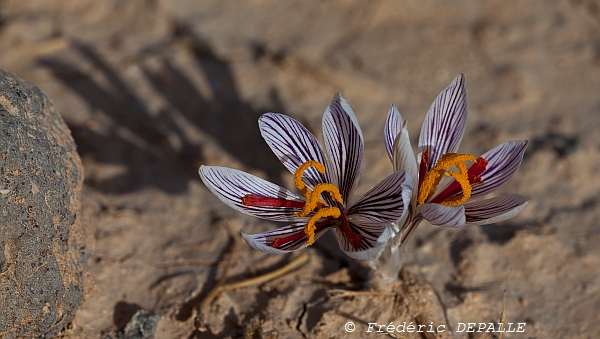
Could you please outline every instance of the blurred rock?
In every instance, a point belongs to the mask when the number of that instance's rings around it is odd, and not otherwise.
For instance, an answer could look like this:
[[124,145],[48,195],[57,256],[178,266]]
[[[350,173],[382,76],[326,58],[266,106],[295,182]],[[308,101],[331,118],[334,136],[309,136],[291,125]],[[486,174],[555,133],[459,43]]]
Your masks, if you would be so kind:
[[0,211],[1,215],[0,234],[0,335],[3,339],[20,338],[48,338],[60,331],[71,321],[82,299],[84,270],[87,254],[84,238],[79,219],[81,190],[83,182],[83,169],[69,130],[50,100],[34,85],[0,69],[0,179]]
[[109,333],[102,337],[104,339],[153,339],[158,322],[161,315],[150,313],[144,310],[138,310],[124,328],[122,332],[113,333]]
[[122,336],[123,339],[150,339],[154,338],[154,333],[158,321],[160,316],[156,314],[150,314],[141,310],[135,314],[125,328],[124,332]]

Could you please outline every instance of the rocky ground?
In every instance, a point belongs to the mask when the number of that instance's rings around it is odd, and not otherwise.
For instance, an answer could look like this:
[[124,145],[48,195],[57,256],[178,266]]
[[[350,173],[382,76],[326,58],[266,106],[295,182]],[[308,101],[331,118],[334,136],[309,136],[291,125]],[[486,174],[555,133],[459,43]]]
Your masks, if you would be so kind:
[[[446,325],[445,333],[404,333],[407,338],[495,338],[493,333],[460,333],[459,322],[498,322],[504,308],[505,322],[526,323],[525,333],[505,333],[502,338],[596,338],[600,333],[600,199],[600,97],[600,1],[592,0],[507,2],[503,1],[378,0],[276,1],[106,0],[21,1],[0,0],[0,67],[37,84],[54,102],[73,133],[85,170],[82,222],[90,250],[85,299],[71,324],[59,335],[63,338],[131,338],[139,321],[157,338],[373,338],[381,335],[367,332],[368,322]],[[240,239],[239,230],[254,233],[274,228],[275,224],[240,215],[219,202],[201,183],[196,170],[202,163],[239,168],[291,188],[291,176],[262,141],[256,119],[268,111],[290,114],[321,138],[321,116],[334,94],[341,91],[356,113],[365,138],[365,157],[359,191],[365,192],[392,171],[383,144],[382,132],[389,104],[395,103],[406,120],[414,146],[428,106],[457,73],[466,74],[469,97],[469,121],[460,151],[478,155],[505,140],[526,139],[530,141],[521,169],[501,191],[533,196],[533,202],[517,217],[495,225],[444,230],[423,223],[408,244],[409,261],[390,293],[331,296],[336,289],[366,292],[367,266],[343,255],[330,233],[305,252],[309,258],[281,278],[209,296],[216,286],[266,274],[291,262],[300,255],[274,256],[253,251]],[[343,325],[351,321],[357,328],[348,335]]]

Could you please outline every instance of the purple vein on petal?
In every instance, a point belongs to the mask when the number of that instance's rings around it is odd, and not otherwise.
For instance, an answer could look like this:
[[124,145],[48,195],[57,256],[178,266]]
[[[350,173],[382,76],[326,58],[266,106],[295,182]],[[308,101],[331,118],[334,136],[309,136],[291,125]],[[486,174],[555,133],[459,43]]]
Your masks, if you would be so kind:
[[[277,254],[286,253],[307,247],[307,237],[304,229],[305,223],[295,223],[274,230],[256,234],[249,234],[241,233],[246,242],[254,249],[264,252]],[[294,235],[298,236],[291,241],[281,244],[277,249],[271,246],[275,238],[283,238],[292,236]],[[315,241],[323,235],[330,227],[326,227],[315,232]]]
[[403,124],[403,120],[401,115],[395,106],[391,105],[390,109],[389,109],[384,129],[384,139],[385,145],[389,158],[393,163],[393,147],[396,137],[402,130]]
[[495,147],[481,156],[489,162],[485,171],[481,176],[483,184],[473,186],[471,198],[482,196],[490,193],[498,189],[507,183],[512,177],[520,166],[527,145],[527,141],[507,141]]
[[467,224],[482,225],[499,222],[513,217],[522,211],[525,207],[531,201],[531,197],[523,196],[516,194],[510,194],[488,199],[464,203],[466,219]]
[[323,117],[323,132],[328,159],[329,161],[325,164],[330,182],[339,188],[342,197],[345,203],[351,195],[358,182],[360,174],[364,148],[363,136],[355,116],[347,103],[339,93],[333,99],[326,111]]
[[465,78],[463,74],[459,74],[448,87],[438,95],[429,109],[423,123],[419,140],[419,151],[420,153],[427,149],[429,153],[429,164],[428,168],[431,168],[444,153],[453,152],[457,151],[464,133],[466,125],[468,106],[465,82]]
[[252,194],[265,197],[278,198],[302,202],[305,200],[284,188],[260,178],[239,170],[224,167],[212,166],[201,166],[199,170],[200,177],[209,190],[224,203],[234,209],[242,213],[269,220],[276,221],[301,221],[308,220],[308,218],[298,218],[293,213],[300,210],[296,208],[253,206],[246,206],[242,204],[242,199],[247,195]]
[[466,218],[465,220],[464,206],[446,206],[432,203],[418,205],[419,211],[429,223],[435,226],[456,228],[465,224]]
[[354,215],[359,216],[371,223],[390,223],[395,221],[401,217],[410,202],[412,191],[412,180],[409,175],[404,171],[398,171],[387,177],[377,185],[370,190],[354,204],[348,210],[349,219]]
[[389,232],[387,224],[377,224],[357,225],[349,221],[348,225],[351,231],[356,234],[360,234],[362,237],[359,248],[353,247],[338,226],[336,229],[336,233],[340,248],[348,255],[356,259],[364,260],[376,258],[378,249],[387,239],[383,239],[383,241],[379,241],[382,236],[388,234]]
[[[325,163],[325,156],[319,143],[314,135],[307,130],[304,126],[294,119],[283,114],[271,113],[266,113],[259,120],[259,127],[263,137],[274,153],[291,173],[295,173],[298,167],[309,160],[317,161],[323,164]],[[325,175],[318,172],[316,169],[311,167],[305,173],[305,180],[311,189],[317,184],[327,181]]]

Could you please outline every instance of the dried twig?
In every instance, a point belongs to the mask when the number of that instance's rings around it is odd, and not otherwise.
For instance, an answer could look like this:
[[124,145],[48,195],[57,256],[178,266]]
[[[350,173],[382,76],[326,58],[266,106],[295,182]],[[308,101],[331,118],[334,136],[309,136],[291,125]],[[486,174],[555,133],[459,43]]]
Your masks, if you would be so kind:
[[271,272],[259,276],[234,283],[224,284],[224,282],[227,276],[227,271],[232,261],[233,255],[231,256],[228,264],[222,277],[220,282],[217,285],[207,296],[202,302],[201,309],[207,309],[210,304],[221,292],[238,288],[261,284],[279,277],[291,271],[305,263],[309,258],[307,254],[303,253],[285,266]]
[[331,299],[343,298],[348,297],[373,296],[396,296],[396,293],[390,293],[375,291],[354,291],[339,289],[332,289],[327,291],[328,297]]
[[198,260],[190,259],[178,259],[174,260],[161,262],[149,260],[144,261],[149,265],[158,268],[167,268],[181,266],[209,266],[216,265],[220,263],[219,261]]
[[[512,272],[512,267],[509,272],[509,274],[505,283],[504,293],[503,297],[502,310],[499,321],[500,323],[504,324],[505,318],[506,296],[507,298],[507,286],[509,277]],[[500,332],[498,339],[502,339],[503,333],[504,332]]]

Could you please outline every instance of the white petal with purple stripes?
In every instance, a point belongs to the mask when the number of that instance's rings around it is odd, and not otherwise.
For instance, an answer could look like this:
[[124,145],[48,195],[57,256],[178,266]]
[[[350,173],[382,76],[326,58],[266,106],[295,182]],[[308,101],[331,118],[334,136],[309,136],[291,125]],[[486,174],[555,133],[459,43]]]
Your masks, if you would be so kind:
[[464,206],[448,206],[432,203],[427,203],[425,204],[418,205],[418,210],[429,223],[435,226],[456,228],[464,225],[466,220],[465,215],[465,210]]
[[507,141],[495,147],[481,156],[488,161],[488,163],[485,171],[481,176],[483,183],[478,185],[473,186],[471,198],[473,198],[486,195],[498,189],[507,183],[512,177],[520,166],[527,145],[527,141]]
[[[307,247],[307,237],[304,228],[305,223],[296,223],[270,231],[257,234],[246,234],[242,232],[242,235],[245,241],[253,248],[260,251],[268,253],[279,254],[287,253],[293,251]],[[298,237],[291,241],[282,244],[277,248],[270,246],[273,242],[275,238],[283,238],[292,236],[293,235],[297,235]],[[315,241],[323,235],[329,228],[324,228],[315,232]]]
[[416,160],[412,148],[407,128],[405,123],[402,129],[401,133],[397,136],[393,146],[393,167],[394,171],[405,170],[410,176],[412,180],[412,187],[415,188],[412,194],[416,197],[418,182],[418,169]]
[[515,216],[523,210],[528,205],[532,198],[515,194],[509,194],[488,199],[471,202],[466,202],[464,205],[467,224],[476,225],[484,225],[498,222],[506,220]]
[[359,248],[354,248],[350,243],[340,228],[336,228],[336,233],[340,248],[349,256],[355,259],[362,260],[370,260],[378,258],[381,254],[389,238],[393,236],[393,232],[390,224],[366,225],[356,225],[352,223],[349,223],[349,227],[354,233],[362,235],[362,239]]
[[[304,126],[294,119],[282,114],[272,113],[268,113],[261,116],[259,120],[259,127],[263,137],[274,153],[288,170],[294,174],[299,166],[308,161],[313,160],[325,165],[326,159],[321,146],[313,134],[308,131]],[[304,172],[305,180],[308,187],[312,189],[316,184],[326,182],[326,178],[324,174],[319,173],[316,169],[311,167]]]
[[246,206],[242,204],[242,199],[247,195],[252,194],[265,197],[278,198],[302,202],[306,200],[284,188],[260,178],[239,170],[224,167],[212,166],[201,166],[199,170],[200,177],[209,190],[224,203],[230,207],[242,213],[269,220],[276,221],[303,221],[308,220],[308,217],[300,218],[293,214],[301,210],[297,208],[270,207],[252,206]]
[[349,208],[347,213],[349,220],[355,217],[363,218],[370,223],[380,224],[393,222],[400,219],[410,203],[412,192],[412,180],[409,175],[404,171],[398,171],[389,176],[374,187]]
[[467,95],[465,83],[465,78],[463,74],[459,74],[449,86],[438,95],[429,109],[422,126],[419,141],[419,154],[428,148],[429,160],[428,168],[431,168],[444,153],[455,152],[458,150],[466,125],[468,105],[467,100]]
[[402,131],[404,123],[401,115],[395,106],[391,104],[388,114],[384,128],[384,139],[385,145],[389,158],[393,163],[393,146],[397,136]]
[[361,169],[364,147],[363,136],[354,113],[343,97],[339,94],[336,94],[323,116],[323,133],[328,160],[325,164],[329,179],[331,183],[338,187],[345,203],[351,195],[358,182]]

